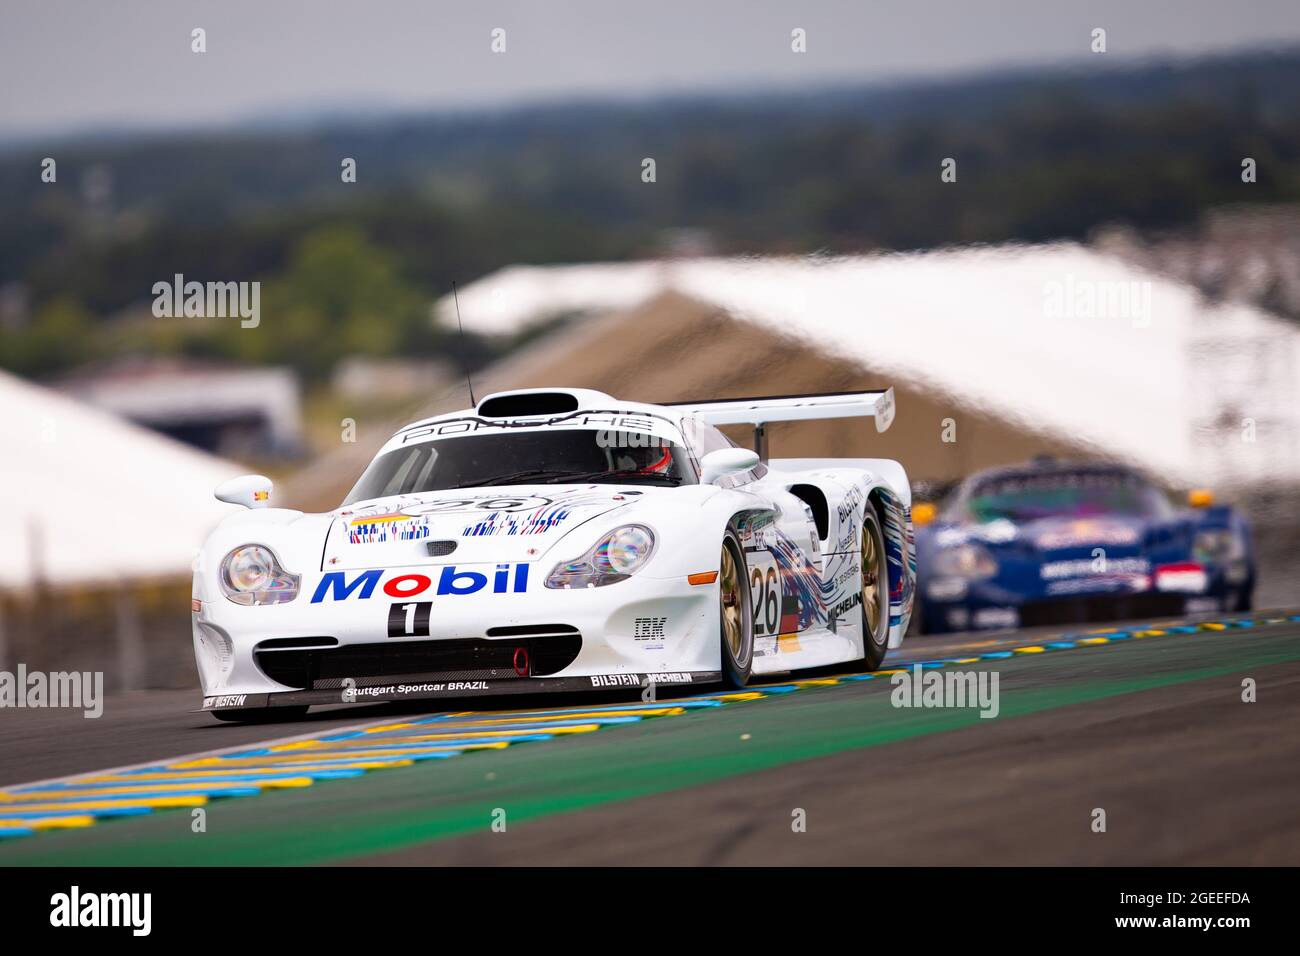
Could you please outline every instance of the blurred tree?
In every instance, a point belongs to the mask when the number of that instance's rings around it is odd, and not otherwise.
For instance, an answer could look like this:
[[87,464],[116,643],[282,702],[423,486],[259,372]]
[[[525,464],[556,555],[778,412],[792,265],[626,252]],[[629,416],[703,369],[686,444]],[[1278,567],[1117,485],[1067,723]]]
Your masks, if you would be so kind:
[[[656,254],[659,236],[689,229],[723,255],[919,249],[951,243],[1082,239],[1099,226],[1123,222],[1144,233],[1192,228],[1209,210],[1228,203],[1300,203],[1300,50],[1251,51],[1226,56],[1109,70],[1017,71],[923,83],[755,96],[670,98],[657,102],[561,104],[477,115],[412,117],[299,131],[247,130],[70,141],[60,152],[60,172],[102,165],[113,175],[115,216],[90,231],[77,190],[38,183],[32,174],[44,153],[32,146],[0,150],[0,281],[21,284],[37,311],[62,303],[46,320],[0,338],[0,365],[32,374],[54,373],[81,361],[80,344],[48,329],[72,322],[68,307],[88,309],[100,329],[93,356],[140,352],[289,363],[319,381],[342,355],[445,355],[463,367],[476,367],[510,346],[473,338],[474,316],[465,316],[468,336],[440,338],[427,317],[427,303],[460,283],[513,263],[616,260]],[[262,327],[249,331],[228,320],[156,321],[146,315],[152,284],[179,274],[192,281],[263,281]],[[356,156],[366,175],[342,191],[336,174],[339,155]],[[659,180],[647,186],[637,173],[651,143]],[[959,157],[959,184],[940,183],[938,162]],[[1259,182],[1242,184],[1239,164],[1246,155],[1258,160]]]
[[394,254],[368,240],[360,230],[345,226],[325,226],[306,235],[293,247],[285,273],[262,283],[259,326],[246,329],[233,321],[219,331],[222,348],[230,357],[251,362],[268,362],[292,365],[310,379],[318,380],[329,374],[340,357],[354,355],[426,357],[436,352],[438,335],[428,317],[428,296],[401,278]]
[[95,343],[97,328],[89,312],[73,297],[61,296],[40,306],[28,328],[0,331],[0,366],[30,377],[39,377],[57,373],[86,361],[97,354]]

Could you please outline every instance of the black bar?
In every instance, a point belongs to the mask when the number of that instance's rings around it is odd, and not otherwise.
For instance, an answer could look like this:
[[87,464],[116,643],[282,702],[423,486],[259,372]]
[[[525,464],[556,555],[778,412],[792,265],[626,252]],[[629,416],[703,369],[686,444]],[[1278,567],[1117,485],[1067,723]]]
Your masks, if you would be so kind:
[[[1128,940],[1139,945],[1209,941],[1217,951],[1230,952],[1243,940],[1283,939],[1294,923],[1294,869],[1191,869],[913,868],[823,872],[736,868],[723,879],[706,869],[671,869],[652,878],[671,881],[672,899],[651,906],[637,887],[652,876],[592,883],[579,873],[555,879],[522,869],[457,871],[332,867],[283,869],[46,869],[1,872],[0,917],[14,953],[35,937],[110,944],[137,941],[130,926],[86,928],[51,925],[63,897],[122,893],[149,893],[150,938],[202,950],[216,945],[234,951],[265,951],[267,942],[288,941],[301,953],[305,945],[344,945],[349,951],[392,952],[397,944],[483,939],[498,948],[506,938],[541,950],[560,933],[590,940],[609,932],[636,935],[653,910],[660,931],[675,927],[726,945],[728,926],[701,924],[689,911],[694,901],[709,900],[710,911],[736,913],[753,932],[768,922],[762,911],[775,886],[799,885],[799,895],[780,899],[780,923],[794,933],[807,933],[819,943],[841,937],[875,949],[892,940],[909,945],[955,942],[976,952],[1004,942],[1031,943],[1042,949],[1076,948],[1079,940]],[[1250,925],[1195,927],[1163,921],[1245,919]],[[1118,924],[1132,919],[1155,921],[1151,926]],[[552,914],[539,924],[537,913]]]

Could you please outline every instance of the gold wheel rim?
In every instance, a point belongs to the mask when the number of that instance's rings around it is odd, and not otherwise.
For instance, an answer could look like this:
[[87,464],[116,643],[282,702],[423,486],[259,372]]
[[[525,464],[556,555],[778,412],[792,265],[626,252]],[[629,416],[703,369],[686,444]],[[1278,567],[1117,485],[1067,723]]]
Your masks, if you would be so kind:
[[721,618],[723,635],[731,652],[733,660],[739,663],[743,652],[743,624],[742,619],[743,607],[740,578],[738,569],[730,549],[724,546],[721,557],[720,584]]
[[880,556],[875,535],[871,534],[868,526],[864,525],[861,536],[862,600],[863,613],[870,631],[872,641],[876,640],[883,611],[883,604],[880,585]]

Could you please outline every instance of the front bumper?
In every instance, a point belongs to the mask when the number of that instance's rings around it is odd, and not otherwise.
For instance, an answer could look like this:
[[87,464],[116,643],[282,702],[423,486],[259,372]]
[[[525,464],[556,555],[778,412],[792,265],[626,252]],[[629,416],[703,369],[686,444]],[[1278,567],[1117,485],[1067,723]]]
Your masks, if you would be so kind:
[[375,686],[357,687],[352,692],[326,689],[276,692],[272,693],[204,696],[202,710],[238,710],[347,703],[370,703],[428,699],[442,699],[591,691],[629,690],[702,684],[715,684],[723,680],[720,670],[703,672],[622,673],[579,677],[521,678],[496,680],[450,681],[411,679]]
[[[343,599],[312,602],[314,583],[287,604],[247,608],[205,591],[197,579],[193,632],[205,710],[594,690],[715,682],[721,680],[716,585],[691,586],[685,580],[639,576],[605,587],[580,590],[547,589],[534,577],[525,592],[392,596],[379,585],[365,598],[359,588]],[[384,572],[381,585],[412,570],[399,568]]]
[[1176,616],[1230,610],[1235,606],[1240,588],[1247,585],[1230,583],[1220,572],[1207,575],[1205,589],[1193,592],[1124,587],[1123,583],[1100,581],[1083,583],[1072,593],[1047,594],[1040,590],[1028,593],[988,581],[969,582],[961,594],[949,596],[925,582],[920,589],[922,624],[928,634],[949,631],[1003,629],[1047,625],[1100,624],[1120,620],[1150,617]]

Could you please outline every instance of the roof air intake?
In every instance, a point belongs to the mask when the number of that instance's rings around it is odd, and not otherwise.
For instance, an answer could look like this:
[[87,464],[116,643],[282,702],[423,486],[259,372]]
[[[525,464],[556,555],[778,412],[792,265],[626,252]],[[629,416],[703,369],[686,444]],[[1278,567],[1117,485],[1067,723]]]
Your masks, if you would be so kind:
[[577,411],[580,403],[575,395],[562,392],[526,392],[505,394],[485,398],[478,407],[478,414],[484,417],[510,418],[540,415],[554,415]]

